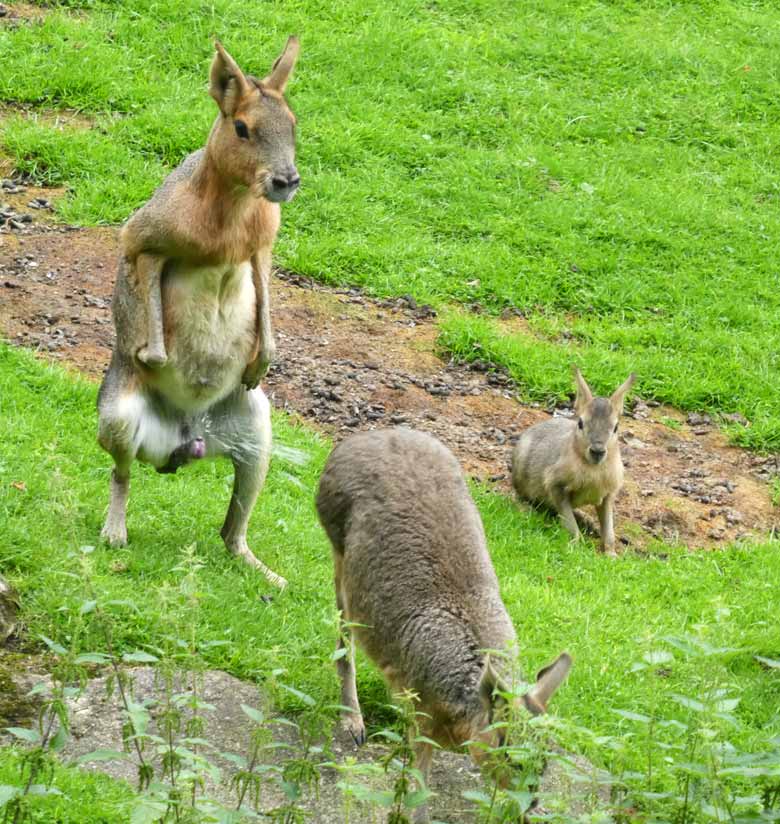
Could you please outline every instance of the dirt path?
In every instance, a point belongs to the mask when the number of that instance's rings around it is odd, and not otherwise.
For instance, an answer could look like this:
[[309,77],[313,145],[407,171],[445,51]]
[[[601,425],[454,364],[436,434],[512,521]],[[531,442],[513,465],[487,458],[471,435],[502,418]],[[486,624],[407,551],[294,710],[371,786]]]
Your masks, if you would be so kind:
[[[352,430],[403,424],[434,433],[455,451],[468,471],[509,491],[507,460],[511,445],[525,427],[548,416],[548,411],[519,404],[509,379],[481,363],[468,367],[442,361],[435,352],[437,325],[428,307],[417,307],[413,300],[373,301],[356,290],[331,290],[293,275],[278,272],[273,285],[273,315],[279,349],[265,387],[276,406],[296,413],[337,438]],[[714,547],[738,540],[765,538],[779,522],[767,482],[778,472],[778,461],[731,447],[706,416],[680,414],[677,410],[636,402],[623,421],[621,439],[628,479],[617,505],[618,533],[635,548],[651,548],[654,539],[696,547]],[[97,379],[108,362],[113,333],[109,307],[115,269],[116,229],[75,229],[52,224],[46,206],[53,192],[5,184],[0,191],[0,335],[71,365]]]

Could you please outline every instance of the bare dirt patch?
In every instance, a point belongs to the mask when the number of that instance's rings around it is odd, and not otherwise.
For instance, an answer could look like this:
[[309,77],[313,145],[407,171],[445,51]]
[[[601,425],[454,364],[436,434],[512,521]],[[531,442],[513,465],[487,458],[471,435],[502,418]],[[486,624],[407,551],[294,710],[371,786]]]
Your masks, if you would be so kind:
[[[434,433],[455,451],[468,472],[509,492],[508,455],[521,430],[551,414],[567,414],[567,409],[549,410],[520,404],[509,378],[482,362],[466,366],[444,361],[436,352],[437,327],[429,307],[420,307],[411,299],[376,301],[353,289],[329,289],[294,275],[278,272],[273,285],[274,317],[278,349],[277,359],[266,381],[266,390],[276,406],[298,414],[339,439],[352,430],[403,424]],[[735,541],[765,539],[779,523],[767,482],[779,471],[777,458],[756,455],[731,446],[706,415],[688,415],[636,399],[622,426],[621,440],[628,478],[617,505],[618,533],[636,549],[651,549],[655,539],[696,548],[724,546]],[[26,207],[36,197],[49,198],[53,195],[26,188],[10,197],[0,190],[0,221],[3,206],[32,215],[28,222],[0,225],[0,333],[15,343],[32,348],[98,378],[108,362],[113,333],[109,311],[117,249],[115,229],[72,229],[47,222],[48,210]]]
[[26,22],[39,22],[45,17],[45,9],[38,5],[22,2],[14,2],[12,3],[0,3],[0,25],[7,25],[11,26]]

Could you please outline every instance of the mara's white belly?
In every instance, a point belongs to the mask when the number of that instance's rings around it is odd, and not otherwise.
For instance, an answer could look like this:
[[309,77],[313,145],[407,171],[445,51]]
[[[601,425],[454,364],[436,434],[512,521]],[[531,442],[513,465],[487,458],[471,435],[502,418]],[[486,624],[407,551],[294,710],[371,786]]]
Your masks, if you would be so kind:
[[254,351],[256,336],[255,332],[256,300],[250,262],[240,264],[190,268],[180,264],[164,273],[162,287],[163,297],[165,341],[169,361],[159,372],[155,387],[178,407],[187,412],[201,411],[227,395],[238,386],[242,374]]

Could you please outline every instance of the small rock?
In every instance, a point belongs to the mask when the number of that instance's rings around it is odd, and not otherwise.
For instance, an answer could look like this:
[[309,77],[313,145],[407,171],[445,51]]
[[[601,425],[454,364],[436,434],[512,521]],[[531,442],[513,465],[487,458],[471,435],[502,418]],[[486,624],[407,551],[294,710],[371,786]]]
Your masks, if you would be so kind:
[[415,317],[419,319],[431,318],[437,316],[437,312],[431,305],[427,304],[423,304],[415,310]]
[[435,386],[429,385],[425,387],[430,394],[436,396],[447,396],[451,394],[451,389],[446,386]]
[[694,413],[689,413],[686,419],[688,424],[695,427],[698,426],[707,426],[711,424],[711,419],[709,415],[697,413],[693,412]]

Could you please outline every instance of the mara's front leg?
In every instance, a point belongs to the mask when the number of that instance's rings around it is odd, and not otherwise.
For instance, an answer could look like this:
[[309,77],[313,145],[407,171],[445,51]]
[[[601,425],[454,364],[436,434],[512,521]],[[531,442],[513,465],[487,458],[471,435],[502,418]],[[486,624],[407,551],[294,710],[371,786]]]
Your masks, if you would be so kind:
[[339,612],[338,626],[339,630],[338,637],[336,666],[341,685],[341,727],[352,739],[358,747],[366,742],[366,731],[357,693],[355,662],[355,642],[352,630],[348,625],[346,613],[346,605],[341,583],[343,558],[343,549],[334,549],[334,580],[337,608]]
[[581,535],[574,512],[569,493],[561,486],[557,485],[552,488],[550,495],[552,504],[558,513],[562,523],[572,537],[573,541],[580,541]]
[[147,335],[145,344],[137,350],[137,359],[150,368],[159,368],[165,365],[168,359],[164,339],[161,279],[165,259],[158,255],[140,253],[132,265],[135,271],[135,279],[139,292],[143,299],[147,321],[146,327]]
[[240,386],[208,414],[209,420],[206,430],[206,445],[208,454],[229,456],[234,466],[234,487],[221,535],[228,550],[262,572],[270,582],[281,588],[286,587],[286,580],[275,573],[254,555],[247,542],[248,523],[257,498],[264,484],[269,465],[272,439],[269,402],[260,388],[246,392]]
[[[414,744],[415,756],[415,767],[418,769],[423,780],[422,786],[419,787],[420,790],[427,790],[429,782],[431,763],[433,755],[433,746],[426,741],[419,741]],[[426,801],[417,808],[414,813],[414,824],[427,824],[430,820],[429,806],[428,801]]]
[[242,384],[251,390],[255,388],[267,373],[275,353],[275,348],[270,313],[270,288],[271,258],[269,252],[258,252],[253,255],[251,260],[252,276],[256,297],[256,318],[255,327],[257,342],[257,350],[254,358],[246,367],[242,377]]
[[596,506],[600,524],[600,536],[601,550],[606,554],[612,556],[616,556],[615,545],[614,520],[614,495],[607,495],[597,507]]

